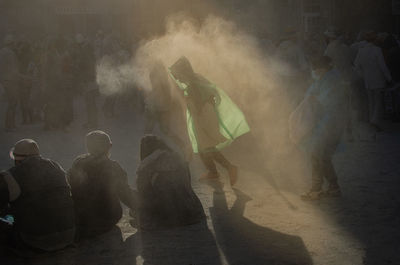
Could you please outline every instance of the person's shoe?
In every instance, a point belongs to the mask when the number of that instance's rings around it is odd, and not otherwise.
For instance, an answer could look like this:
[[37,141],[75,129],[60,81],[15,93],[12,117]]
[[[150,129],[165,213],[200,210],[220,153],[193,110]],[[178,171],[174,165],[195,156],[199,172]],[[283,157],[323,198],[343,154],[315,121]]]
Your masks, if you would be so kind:
[[311,201],[320,200],[323,196],[324,192],[322,190],[316,191],[312,191],[312,190],[308,192],[303,194],[300,196],[302,200],[307,201]]
[[232,185],[233,187],[236,183],[238,179],[238,169],[237,167],[232,165],[229,169],[228,172],[230,180],[231,187]]
[[203,181],[215,180],[219,178],[219,174],[217,173],[209,172],[205,174],[198,180]]

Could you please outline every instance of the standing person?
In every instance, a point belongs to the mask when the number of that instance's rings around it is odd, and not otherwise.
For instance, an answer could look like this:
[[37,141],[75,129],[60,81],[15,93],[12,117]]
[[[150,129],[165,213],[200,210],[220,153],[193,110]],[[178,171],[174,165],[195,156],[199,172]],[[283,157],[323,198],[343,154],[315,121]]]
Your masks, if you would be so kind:
[[[32,80],[22,79],[19,85],[19,99],[20,107],[22,115],[23,124],[29,124],[33,122],[33,115],[31,105],[31,96]],[[18,49],[17,56],[19,64],[19,72],[24,75],[29,76],[29,67],[32,60],[32,50],[31,46],[29,42],[24,40],[20,44]]]
[[194,72],[190,63],[186,57],[182,57],[170,67],[171,76],[175,81],[184,94],[187,106],[187,123],[190,139],[192,143],[193,151],[200,154],[201,159],[208,171],[205,177],[207,179],[215,179],[219,177],[215,162],[221,164],[229,173],[231,185],[235,184],[237,180],[237,167],[231,164],[222,154],[220,150],[229,144],[233,142],[233,140],[250,131],[249,127],[242,112],[231,100],[222,89],[213,84],[202,76]]
[[185,152],[185,145],[183,141],[171,130],[171,124],[170,124],[172,112],[172,98],[170,84],[168,78],[168,73],[165,67],[161,61],[156,61],[153,66],[150,72],[149,76],[152,88],[147,94],[146,100],[145,111],[145,134],[151,134],[153,131],[156,124],[158,123],[161,130],[165,135],[169,137]]
[[[334,67],[338,70],[345,83],[345,84],[349,91],[349,99],[352,104],[352,100],[354,97],[354,105],[358,100],[353,96],[360,96],[356,94],[356,83],[357,79],[353,69],[353,60],[354,62],[353,54],[351,48],[344,43],[341,39],[341,33],[337,28],[332,28],[327,30],[324,34],[326,38],[328,45],[325,51],[324,55],[330,58]],[[346,136],[349,141],[354,141],[353,132],[353,120],[350,114],[348,121],[346,129]]]
[[353,61],[351,48],[344,43],[340,40],[340,32],[336,28],[332,28],[327,30],[324,34],[326,38],[326,41],[328,45],[325,51],[324,55],[328,57],[332,60],[333,65],[341,74],[344,80],[351,82],[353,77],[352,72],[353,65],[352,63]]
[[9,132],[16,130],[16,124],[15,119],[18,102],[18,87],[21,77],[19,70],[19,66],[17,57],[15,51],[14,52],[15,44],[14,37],[11,35],[7,35],[4,40],[4,47],[0,51],[0,81],[3,87],[4,87],[7,103],[5,118],[5,130]]
[[[0,198],[5,199],[9,206],[4,212],[13,216],[15,220],[14,224],[9,228],[9,245],[23,255],[33,252],[54,251],[62,249],[66,247],[74,242],[75,233],[74,209],[69,186],[67,183],[64,171],[58,163],[40,156],[39,147],[37,143],[31,139],[24,139],[17,142],[9,154],[15,162],[15,166],[0,175],[7,183],[8,197],[0,196]],[[1,201],[0,205],[5,205]],[[5,209],[0,209],[1,213]]]
[[83,125],[88,128],[96,128],[98,125],[98,115],[96,99],[99,93],[98,87],[96,81],[96,60],[95,56],[94,49],[90,43],[86,42],[82,34],[76,34],[76,43],[73,55],[74,69],[75,69],[74,73],[76,80],[77,85],[84,96],[87,114],[87,123]]
[[110,159],[110,152],[112,144],[109,135],[102,131],[93,131],[87,134],[86,139],[87,154],[80,155],[75,160],[71,168],[68,172],[68,179],[71,186],[72,196],[74,201],[78,231],[80,238],[96,236],[110,231],[118,222],[122,216],[121,202],[128,206],[132,211],[136,211],[136,194],[128,185],[127,173],[121,167],[118,162]]
[[352,51],[354,59],[357,55],[360,49],[363,48],[368,45],[368,42],[366,41],[366,37],[369,33],[371,31],[363,30],[358,33],[356,41],[352,44],[351,45],[350,47]]
[[61,79],[59,80],[60,85],[59,99],[61,99],[60,104],[60,120],[62,129],[66,129],[73,121],[74,117],[73,102],[73,90],[72,86],[73,74],[73,65],[72,58],[68,49],[67,44],[65,39],[58,39],[56,44],[57,48],[60,58],[60,68],[61,72],[60,75]]
[[291,108],[296,106],[300,102],[303,97],[307,87],[306,82],[308,79],[309,66],[299,40],[297,31],[288,29],[280,43],[276,51],[275,57],[279,60],[278,74],[287,95],[289,102]]
[[49,39],[45,56],[44,60],[43,71],[42,73],[44,77],[44,96],[45,100],[44,113],[44,118],[45,124],[44,129],[49,130],[58,129],[63,127],[63,123],[61,118],[63,110],[62,106],[65,99],[61,96],[62,88],[62,76],[61,55],[57,44],[57,40],[53,39]]
[[392,81],[392,76],[386,64],[381,48],[380,48],[374,44],[376,37],[376,33],[371,31],[366,34],[366,41],[369,43],[364,47],[360,49],[354,63],[357,71],[360,73],[364,80],[368,95],[369,109],[369,121],[374,128],[378,131],[381,131],[380,125],[384,110],[383,101],[383,91]]
[[[302,103],[297,107],[292,116],[305,117],[302,113],[312,114],[308,116],[303,121],[294,126],[291,122],[292,135],[296,135],[298,131],[302,133],[291,139],[296,139],[295,143],[310,156],[312,168],[312,185],[311,190],[301,196],[302,200],[316,200],[325,195],[330,196],[339,196],[341,193],[338,183],[338,179],[332,162],[332,158],[339,143],[347,121],[346,117],[348,108],[348,91],[344,85],[339,72],[331,66],[331,58],[325,57],[319,57],[312,61],[313,77],[316,80],[308,90]],[[323,188],[324,178],[328,183],[328,190],[324,193]],[[307,127],[304,129],[300,127]]]

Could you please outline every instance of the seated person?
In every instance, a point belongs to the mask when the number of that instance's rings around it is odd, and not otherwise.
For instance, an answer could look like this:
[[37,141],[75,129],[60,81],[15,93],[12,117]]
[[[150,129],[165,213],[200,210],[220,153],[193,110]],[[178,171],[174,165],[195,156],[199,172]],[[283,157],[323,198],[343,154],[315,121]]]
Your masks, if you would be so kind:
[[126,173],[116,161],[110,159],[110,151],[112,144],[109,135],[102,131],[93,131],[86,135],[86,145],[88,153],[78,156],[73,163],[72,167],[68,172],[68,179],[71,186],[72,196],[74,201],[78,233],[80,238],[96,236],[110,231],[118,222],[121,218],[123,213],[120,202],[121,201],[133,211],[135,208],[135,192],[129,187]]
[[4,224],[4,218],[1,225],[3,234],[8,233],[7,245],[16,250],[20,254],[36,252],[56,251],[64,248],[73,243],[75,236],[75,226],[73,202],[71,196],[70,189],[66,179],[65,171],[56,162],[40,157],[39,148],[36,142],[30,139],[23,139],[16,143],[9,156],[15,160],[15,166],[8,170],[0,174],[0,184],[1,188],[0,203],[0,212],[3,216],[7,214],[14,216],[15,223]]
[[140,228],[147,230],[163,229],[193,224],[201,221],[205,215],[200,201],[192,189],[191,184],[191,177],[189,168],[186,162],[175,152],[168,147],[159,137],[152,135],[148,135],[141,139],[140,154],[141,162],[137,171],[138,203],[137,213],[139,217],[138,222]]

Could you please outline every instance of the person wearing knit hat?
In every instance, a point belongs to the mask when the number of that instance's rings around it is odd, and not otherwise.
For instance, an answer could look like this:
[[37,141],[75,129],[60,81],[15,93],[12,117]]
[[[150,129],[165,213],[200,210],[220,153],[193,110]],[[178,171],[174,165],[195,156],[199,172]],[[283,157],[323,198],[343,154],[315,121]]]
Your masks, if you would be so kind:
[[78,230],[78,238],[80,239],[99,235],[107,232],[114,228],[122,216],[121,202],[128,206],[133,213],[136,208],[136,193],[129,187],[127,174],[117,161],[110,159],[112,143],[110,136],[104,131],[97,130],[88,133],[86,136],[86,143],[87,153],[79,156],[75,159],[71,168],[68,172],[68,178],[75,207],[76,222]]
[[88,153],[94,156],[96,156],[107,155],[110,149],[111,149],[112,143],[110,137],[107,133],[104,132],[99,130],[96,130],[91,132],[86,135],[86,146]]
[[[54,251],[62,249],[72,244],[75,238],[75,227],[73,203],[69,186],[66,180],[66,176],[65,172],[57,162],[44,158],[40,154],[39,146],[33,139],[22,139],[16,143],[10,151],[10,157],[15,161],[15,166],[8,170],[0,173],[0,183],[6,183],[7,191],[0,196],[0,213],[12,214],[17,226],[10,223],[11,237],[8,244],[17,251],[16,252],[23,256],[36,253],[27,253],[25,249],[35,249],[41,251]],[[20,240],[13,240],[18,237]]]
[[24,160],[27,157],[40,155],[39,147],[37,143],[34,140],[30,139],[23,139],[19,141],[18,141],[10,151],[10,158],[14,160],[15,162]]

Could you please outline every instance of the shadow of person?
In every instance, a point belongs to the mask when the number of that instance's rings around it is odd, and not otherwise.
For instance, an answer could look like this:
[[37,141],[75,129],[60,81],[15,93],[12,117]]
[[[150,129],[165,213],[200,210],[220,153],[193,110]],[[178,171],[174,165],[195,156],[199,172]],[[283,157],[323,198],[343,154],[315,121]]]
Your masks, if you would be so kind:
[[103,235],[81,242],[79,245],[77,253],[75,255],[73,264],[103,264],[118,265],[120,264],[119,259],[124,248],[122,234],[120,228],[116,226],[109,232]]
[[145,265],[178,265],[201,264],[217,265],[221,264],[219,254],[215,240],[205,221],[187,226],[165,230],[151,231],[141,231],[127,238],[125,242],[126,249],[138,249]]
[[[21,258],[17,256],[10,256],[5,259],[0,258],[0,264],[9,265],[68,265],[72,264],[77,265],[122,265],[120,258],[124,249],[123,240],[120,228],[115,226],[112,230],[102,235],[88,239],[62,250],[55,252],[43,253],[34,257],[28,258]],[[136,265],[132,261],[129,265]]]
[[292,191],[291,186],[299,180],[289,179],[287,175],[282,177],[276,173],[278,172],[272,173],[270,169],[271,163],[273,162],[271,158],[257,140],[253,133],[248,133],[235,140],[235,143],[227,147],[225,151],[235,164],[243,171],[258,175],[267,183],[269,184],[275,194],[279,196],[289,209],[294,211],[298,209],[297,205],[296,205],[288,199],[282,191],[284,190],[288,191]]
[[246,265],[244,264],[259,265],[277,264],[284,265],[295,264],[308,265],[312,264],[312,260],[301,238],[281,233],[254,223],[243,216],[246,204],[251,198],[239,190],[233,189],[237,198],[232,208],[228,208],[227,200],[225,195],[222,191],[222,184],[218,182],[214,182],[209,184],[214,188],[213,197],[214,204],[210,211],[217,242],[224,254],[229,265]]

